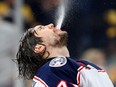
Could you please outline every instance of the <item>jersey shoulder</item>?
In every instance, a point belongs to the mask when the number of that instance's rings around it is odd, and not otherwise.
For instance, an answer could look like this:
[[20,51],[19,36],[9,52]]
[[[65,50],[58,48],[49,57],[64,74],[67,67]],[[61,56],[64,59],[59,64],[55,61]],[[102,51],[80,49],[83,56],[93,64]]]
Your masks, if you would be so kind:
[[76,75],[77,74],[77,70],[80,66],[81,65],[77,64],[78,63],[74,60],[68,57],[58,57],[54,58],[45,63],[42,67],[39,68],[36,74],[36,76],[40,77],[40,75],[43,79],[44,77],[45,76],[54,75],[52,74],[57,75],[62,77],[63,74],[63,76],[67,74],[72,74]]
[[102,69],[93,63],[86,60],[79,60],[76,62],[80,65],[85,67],[90,66],[98,70],[102,70]]
[[49,83],[50,79],[52,81],[56,81],[56,79],[59,80],[59,79],[64,80],[70,82],[76,83],[77,70],[79,66],[78,66],[76,61],[72,60],[71,58],[63,57],[57,57],[55,58],[50,60],[41,67],[37,72],[35,76],[39,77],[40,78],[46,82],[47,84],[51,84]]

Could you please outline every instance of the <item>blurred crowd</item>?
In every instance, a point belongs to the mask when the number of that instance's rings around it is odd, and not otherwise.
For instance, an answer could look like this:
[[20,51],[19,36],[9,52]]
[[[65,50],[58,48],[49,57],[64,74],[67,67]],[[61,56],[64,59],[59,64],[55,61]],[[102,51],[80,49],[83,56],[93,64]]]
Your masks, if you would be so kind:
[[[114,0],[68,0],[71,4],[69,8],[68,7],[68,12],[63,23],[62,30],[68,31],[69,35],[69,39],[68,46],[71,56],[75,58],[75,60],[81,59],[85,59],[96,64],[106,70],[108,73],[115,86],[116,87],[116,34],[116,1]],[[30,85],[30,81],[23,81],[22,79],[18,79],[18,72],[16,64],[14,62],[17,49],[19,42],[20,37],[24,31],[31,27],[33,27],[36,25],[41,24],[46,25],[44,24],[54,23],[55,25],[55,17],[56,10],[60,4],[60,0],[0,0],[0,78],[0,87],[31,87]]]

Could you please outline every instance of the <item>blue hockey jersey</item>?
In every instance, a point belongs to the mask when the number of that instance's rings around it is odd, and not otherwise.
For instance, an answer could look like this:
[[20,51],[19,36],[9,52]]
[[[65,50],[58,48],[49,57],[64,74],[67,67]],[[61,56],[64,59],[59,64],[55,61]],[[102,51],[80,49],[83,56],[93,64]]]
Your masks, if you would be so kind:
[[113,87],[113,85],[106,72],[97,66],[87,61],[83,60],[78,61],[74,61],[73,59],[66,57],[58,57],[50,59],[40,68],[39,68],[36,74],[33,79],[33,83],[32,87]]

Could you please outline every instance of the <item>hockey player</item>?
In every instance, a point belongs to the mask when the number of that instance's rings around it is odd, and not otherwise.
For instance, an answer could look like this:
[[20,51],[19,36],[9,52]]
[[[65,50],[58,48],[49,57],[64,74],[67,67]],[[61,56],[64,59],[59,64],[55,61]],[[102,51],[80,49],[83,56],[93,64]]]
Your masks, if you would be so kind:
[[67,40],[68,36],[66,31],[63,31],[59,29],[55,28],[53,24],[49,24],[49,25],[42,26],[44,25],[39,25],[26,31],[21,39],[19,49],[17,53],[17,58],[19,69],[19,75],[27,79],[33,79],[33,83],[32,87],[113,87],[113,85],[107,74],[104,70],[93,64],[87,61],[83,60],[75,61],[70,57],[69,52],[67,48]]

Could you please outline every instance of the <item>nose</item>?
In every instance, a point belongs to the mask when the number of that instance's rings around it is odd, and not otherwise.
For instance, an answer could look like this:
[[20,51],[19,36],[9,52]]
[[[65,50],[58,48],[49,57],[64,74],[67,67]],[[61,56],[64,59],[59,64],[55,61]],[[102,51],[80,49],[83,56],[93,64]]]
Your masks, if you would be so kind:
[[50,23],[52,24],[48,24],[47,26],[50,30],[51,29],[54,27],[54,24]]

